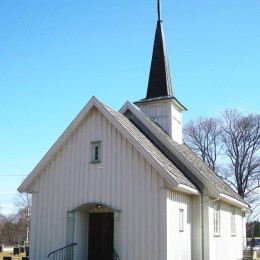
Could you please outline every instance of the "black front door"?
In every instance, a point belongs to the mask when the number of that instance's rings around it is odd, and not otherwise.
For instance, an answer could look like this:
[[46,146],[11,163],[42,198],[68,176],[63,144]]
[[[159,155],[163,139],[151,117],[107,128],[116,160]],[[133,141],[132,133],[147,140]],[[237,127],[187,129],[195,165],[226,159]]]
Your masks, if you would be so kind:
[[113,248],[114,218],[113,213],[90,213],[89,216],[89,233],[88,256],[88,260],[112,260],[113,258]]

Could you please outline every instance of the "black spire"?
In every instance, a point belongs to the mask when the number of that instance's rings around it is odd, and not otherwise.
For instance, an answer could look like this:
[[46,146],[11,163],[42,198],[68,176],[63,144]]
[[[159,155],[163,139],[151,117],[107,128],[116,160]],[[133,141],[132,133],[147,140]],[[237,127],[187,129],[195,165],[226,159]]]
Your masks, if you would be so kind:
[[158,18],[157,25],[154,42],[152,59],[151,63],[150,72],[147,91],[146,99],[155,98],[169,97],[173,97],[173,94],[171,80],[169,64],[168,59],[165,42],[162,24],[161,17],[161,13],[160,0],[158,0]]
[[146,98],[140,100],[133,103],[139,106],[143,103],[156,101],[160,100],[171,99],[179,109],[183,111],[188,110],[174,97],[173,90],[171,80],[170,70],[166,48],[161,18],[161,11],[160,0],[156,0],[158,1],[157,12],[158,10],[158,18],[155,36],[154,41],[153,51],[150,69],[149,79],[148,84]]

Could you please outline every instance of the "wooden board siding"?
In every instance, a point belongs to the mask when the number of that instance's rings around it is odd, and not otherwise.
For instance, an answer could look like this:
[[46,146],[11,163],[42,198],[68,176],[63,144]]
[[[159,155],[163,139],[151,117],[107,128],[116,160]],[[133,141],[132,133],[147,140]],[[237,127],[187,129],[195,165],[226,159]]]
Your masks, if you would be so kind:
[[205,256],[210,260],[216,260],[223,259],[236,260],[242,258],[242,253],[243,239],[241,235],[243,232],[243,219],[241,210],[238,208],[236,208],[235,221],[236,231],[236,235],[231,235],[231,224],[230,205],[220,201],[220,236],[214,236],[213,227],[213,204],[211,203],[205,206],[208,213],[208,225],[210,226],[205,227],[205,231],[208,232],[208,245],[209,249],[208,256]]
[[[192,201],[191,196],[186,194],[171,190],[168,190],[167,195],[167,259],[171,260],[172,259],[176,259],[189,260],[193,259],[191,256],[192,250],[191,243],[192,223]],[[182,209],[184,214],[184,229],[180,231],[179,226],[179,210]]]
[[182,144],[182,117],[181,110],[178,109],[172,99],[165,99],[160,101],[152,102],[153,103],[148,102],[141,104],[137,105],[139,106],[141,111],[150,118],[156,123],[175,141],[180,144]]
[[192,206],[191,210],[192,210],[191,216],[192,230],[191,229],[192,234],[191,239],[192,239],[191,248],[192,255],[192,259],[203,259],[202,252],[202,231],[201,204],[201,196],[192,196],[191,199]]
[[[33,207],[31,255],[32,259],[45,259],[48,253],[66,244],[66,231],[67,211],[73,211],[83,204],[92,203],[102,203],[115,210],[120,211],[121,231],[121,250],[120,255],[122,259],[127,260],[137,259],[166,260],[166,192],[163,179],[136,149],[131,144],[97,109],[94,108],[82,122],[45,168],[42,173],[31,188],[33,192]],[[94,141],[101,141],[102,152],[100,164],[90,163],[91,153],[90,143]],[[79,224],[81,228],[87,227],[87,220],[85,215],[76,214],[76,229]],[[75,239],[88,239],[79,234],[75,234]],[[86,241],[74,241],[79,243],[78,247]]]

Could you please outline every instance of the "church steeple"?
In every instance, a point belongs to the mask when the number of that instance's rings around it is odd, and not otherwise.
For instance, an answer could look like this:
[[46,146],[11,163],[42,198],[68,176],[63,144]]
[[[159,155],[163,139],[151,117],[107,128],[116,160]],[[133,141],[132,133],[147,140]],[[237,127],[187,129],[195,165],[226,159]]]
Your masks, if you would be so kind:
[[161,9],[160,0],[158,0],[158,18],[156,31],[154,41],[153,52],[150,70],[146,99],[156,98],[169,97],[173,97],[173,93],[171,79],[170,71],[164,36],[163,28],[161,18]]
[[133,103],[138,106],[142,112],[148,116],[154,121],[178,143],[182,143],[182,112],[187,109],[175,98],[172,87],[170,71],[167,53],[161,18],[161,9],[160,0],[157,0],[158,19],[157,24],[154,41],[153,52],[152,57],[149,77],[146,98]]

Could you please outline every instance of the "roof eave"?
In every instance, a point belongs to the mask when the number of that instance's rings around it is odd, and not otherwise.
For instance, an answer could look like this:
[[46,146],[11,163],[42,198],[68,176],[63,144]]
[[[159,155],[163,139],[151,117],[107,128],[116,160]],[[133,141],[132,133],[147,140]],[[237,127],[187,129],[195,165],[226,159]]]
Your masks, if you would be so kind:
[[142,99],[138,101],[133,102],[135,105],[139,107],[140,105],[150,102],[158,102],[167,101],[171,100],[178,109],[182,111],[187,111],[187,108],[181,104],[177,98],[176,97],[168,96],[160,96],[162,97],[151,98],[145,99],[147,98],[143,99]]
[[227,202],[230,204],[231,204],[240,208],[241,208],[242,211],[248,211],[249,209],[249,205],[245,203],[243,203],[234,198],[231,197],[222,193],[220,194],[219,195],[220,200]]
[[200,195],[200,192],[196,189],[186,186],[188,185],[179,184],[176,189],[177,190],[187,193],[194,195]]

